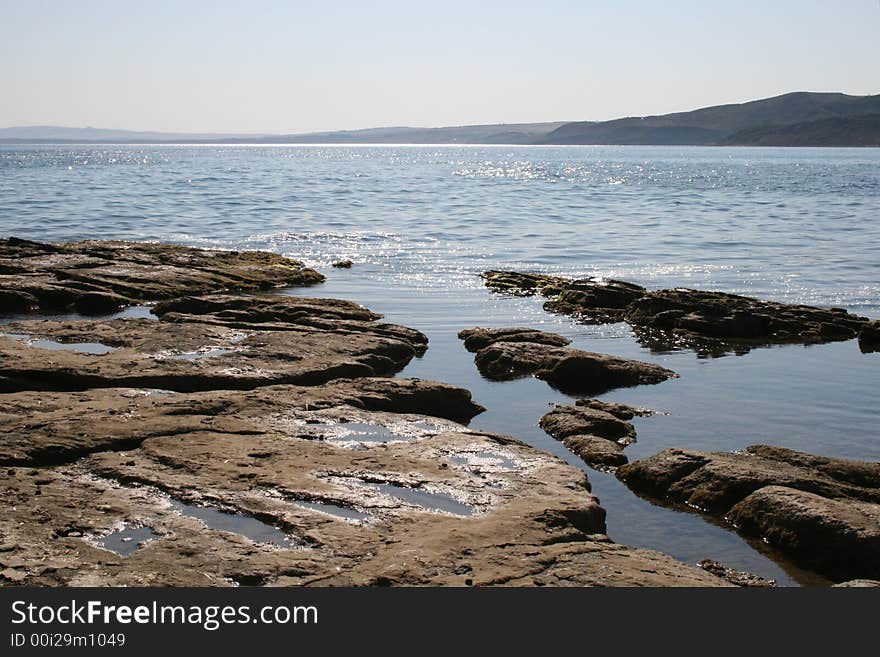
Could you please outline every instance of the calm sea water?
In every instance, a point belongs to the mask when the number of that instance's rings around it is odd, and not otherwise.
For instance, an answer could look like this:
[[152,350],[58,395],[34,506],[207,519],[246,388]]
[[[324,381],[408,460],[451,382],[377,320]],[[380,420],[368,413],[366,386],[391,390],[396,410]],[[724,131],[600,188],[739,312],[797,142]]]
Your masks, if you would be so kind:
[[[612,276],[654,287],[681,285],[736,292],[783,301],[838,306],[880,318],[880,149],[780,149],[653,147],[408,147],[42,146],[0,148],[0,234],[43,240],[114,238],[169,241],[201,246],[268,249],[299,258],[327,273],[328,283],[289,294],[348,297],[386,314],[387,319],[423,330],[431,340],[430,350],[401,373],[466,386],[487,409],[472,426],[515,435],[582,468],[581,462],[536,426],[549,404],[571,400],[534,379],[495,384],[482,379],[455,334],[473,326],[536,326],[570,336],[576,347],[658,362],[679,372],[682,378],[657,385],[615,391],[602,397],[648,407],[667,414],[637,420],[638,442],[626,449],[632,461],[672,446],[729,451],[760,442],[846,458],[879,460],[880,354],[861,354],[855,342],[809,347],[792,346],[753,350],[748,355],[700,360],[690,351],[653,354],[636,343],[625,325],[587,326],[543,312],[540,301],[488,294],[476,274],[488,268],[525,269],[563,274]],[[621,542],[658,549],[689,562],[708,557],[791,584],[821,581],[700,516],[664,509],[637,498],[609,475],[586,469],[608,515],[609,535]],[[330,269],[328,264],[344,257],[356,262],[352,271]]]

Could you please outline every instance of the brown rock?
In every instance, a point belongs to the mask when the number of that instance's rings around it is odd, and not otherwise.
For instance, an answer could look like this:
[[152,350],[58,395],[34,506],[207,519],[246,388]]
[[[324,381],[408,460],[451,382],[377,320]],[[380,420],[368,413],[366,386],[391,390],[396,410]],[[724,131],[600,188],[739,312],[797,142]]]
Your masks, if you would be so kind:
[[[564,443],[568,449],[577,454],[589,465],[602,469],[610,469],[626,463],[627,459],[622,449],[636,440],[636,431],[632,424],[607,411],[583,405],[576,406],[558,406],[541,418],[539,424],[548,434]],[[601,404],[595,400],[588,400]]]
[[[96,451],[134,449],[148,438],[179,433],[183,430],[197,431],[208,425],[226,427],[230,432],[240,431],[241,418],[260,425],[262,431],[271,432],[294,427],[303,432],[301,425],[285,416],[284,412],[342,406],[373,412],[421,413],[465,423],[485,409],[473,402],[468,390],[434,382],[402,379],[366,378],[311,387],[285,386],[262,387],[251,391],[212,391],[183,395],[158,390],[108,388],[74,392],[24,392],[0,395],[0,466],[23,465],[32,467],[68,463]],[[83,425],[84,416],[93,424]]]
[[528,342],[494,342],[476,353],[475,362],[482,375],[494,380],[508,380],[530,375],[543,379],[561,391],[572,394],[598,394],[616,388],[658,383],[677,376],[674,372],[653,364],[601,354]]
[[752,493],[739,502],[728,512],[727,518],[743,535],[759,537],[788,554],[796,555],[800,562],[836,578],[849,578],[855,576],[880,577],[880,565],[877,558],[880,553],[880,503],[841,498],[831,499],[816,494],[781,486],[766,486]]
[[879,561],[869,555],[876,555],[880,538],[880,464],[815,456],[777,447],[753,446],[739,453],[707,452],[669,449],[647,459],[617,469],[617,477],[634,491],[665,504],[671,504],[725,518],[746,535],[760,537],[806,566],[835,578],[877,577]]
[[128,242],[94,241],[60,244],[48,244],[10,238],[0,240],[0,313],[75,311],[85,313],[107,313],[125,305],[172,298],[185,294],[204,294],[231,290],[248,291],[267,290],[282,286],[315,284],[324,280],[322,275],[299,262],[271,253],[209,250],[162,244]]
[[654,411],[647,409],[639,408],[616,402],[605,402],[594,399],[578,399],[574,404],[579,407],[585,407],[606,412],[621,420],[629,420],[637,416],[645,417],[653,415]]
[[576,280],[544,275],[492,271],[482,274],[491,290],[523,294],[540,293],[552,299],[543,306],[549,311],[572,315],[587,323],[629,322],[641,343],[654,349],[691,348],[703,355],[722,355],[729,352],[744,353],[754,346],[790,343],[820,343],[851,339],[859,336],[863,351],[872,351],[880,341],[880,329],[867,318],[851,314],[841,308],[823,308],[794,304],[786,304],[719,292],[679,288],[650,291],[640,286],[622,281],[589,278]]
[[748,572],[735,570],[724,565],[717,561],[709,559],[705,559],[698,562],[698,566],[711,573],[719,577],[728,581],[736,586],[743,587],[767,588],[776,586],[775,580],[769,580]]
[[485,281],[485,285],[494,291],[523,296],[531,296],[547,287],[552,288],[567,281],[567,279],[554,276],[506,271],[499,271],[494,270],[485,272],[481,276]]
[[527,328],[517,327],[515,328],[500,328],[496,329],[476,328],[464,330],[458,333],[458,338],[464,341],[465,348],[470,352],[476,352],[496,342],[528,342],[553,346],[565,346],[570,344],[571,340],[560,335]]
[[[223,297],[189,297],[159,305],[156,310],[163,321],[124,319],[108,321],[23,321],[5,326],[6,337],[0,336],[0,391],[10,392],[33,389],[72,390],[99,387],[140,387],[182,391],[218,389],[245,389],[278,384],[314,385],[338,378],[392,375],[428,346],[426,336],[409,328],[373,322],[380,316],[350,302],[327,299],[302,300],[291,297]],[[110,353],[79,353],[97,347]]]
[[[369,410],[370,399],[405,400],[408,407],[439,383],[382,380],[340,382],[308,389],[284,387],[242,392],[150,395],[118,390],[47,394],[44,412],[35,393],[5,395],[10,417],[38,424],[34,430],[48,439],[72,437],[83,425],[75,419],[87,416],[89,444],[75,462],[36,469],[21,464],[0,481],[0,499],[7,511],[0,519],[0,534],[16,550],[3,560],[26,585],[146,586],[151,585],[463,585],[467,579],[474,585],[723,585],[723,580],[654,552],[617,545],[604,536],[604,514],[580,470],[507,437],[478,433],[433,417]],[[367,425],[392,433],[394,439],[381,442],[339,440],[340,432],[362,432]],[[121,532],[138,531],[141,538],[123,554],[110,550]],[[140,442],[120,445],[113,441],[139,427],[152,429]],[[391,385],[414,389],[413,395],[397,396]],[[20,428],[4,426],[4,438],[22,434]]]

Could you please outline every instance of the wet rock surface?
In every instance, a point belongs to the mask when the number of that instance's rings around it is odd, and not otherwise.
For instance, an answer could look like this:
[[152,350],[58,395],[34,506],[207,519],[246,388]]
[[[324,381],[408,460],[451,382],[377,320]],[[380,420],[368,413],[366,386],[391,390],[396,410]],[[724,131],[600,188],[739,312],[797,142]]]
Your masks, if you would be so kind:
[[[539,423],[540,427],[551,436],[559,440],[591,466],[605,469],[615,467],[626,463],[627,459],[622,449],[636,440],[636,431],[633,425],[620,417],[636,410],[629,411],[616,407],[617,414],[584,404],[572,406],[558,406],[542,417]],[[595,400],[579,400],[601,404]]]
[[61,244],[49,244],[9,238],[0,240],[0,314],[73,311],[85,314],[101,314],[111,312],[127,305],[172,298],[185,294],[204,294],[228,291],[257,291],[292,285],[311,285],[325,280],[322,275],[297,261],[267,252],[238,252],[200,249],[166,244],[112,241],[91,241]]
[[[0,498],[8,511],[0,520],[2,580],[35,585],[537,585],[722,585],[723,580],[655,552],[616,545],[604,536],[604,512],[591,494],[583,472],[508,437],[469,431],[463,426],[411,411],[443,412],[449,396],[461,400],[467,392],[430,382],[369,379],[302,388],[283,386],[241,391],[169,394],[123,389],[46,393],[24,392],[4,395],[2,444],[7,473],[0,484]],[[407,427],[418,427],[417,436],[360,446],[328,439],[336,425],[366,421],[404,435]],[[80,419],[86,412],[90,420],[86,432]],[[29,447],[37,442],[49,447],[48,452]],[[119,551],[127,537],[137,542]]]
[[[92,452],[134,448],[148,438],[221,426],[229,433],[240,433],[245,441],[258,424],[263,432],[282,432],[294,427],[299,434],[321,441],[323,434],[311,432],[312,420],[317,428],[326,428],[327,423],[313,418],[325,408],[346,407],[354,418],[358,412],[422,413],[437,418],[466,422],[484,409],[471,400],[468,390],[440,383],[405,379],[365,378],[352,381],[339,381],[316,387],[284,386],[263,387],[248,391],[222,390],[183,394],[160,390],[107,388],[86,390],[74,393],[31,391],[0,396],[0,466],[22,465],[31,466],[68,463]],[[83,422],[83,417],[100,419],[100,431]]]
[[775,581],[766,579],[752,573],[732,569],[717,561],[709,559],[705,559],[698,562],[698,566],[711,573],[739,587],[762,588],[768,588],[777,586]]
[[659,350],[690,348],[703,355],[722,355],[729,352],[744,353],[754,346],[791,343],[813,344],[858,338],[863,351],[876,350],[880,336],[876,323],[837,307],[828,309],[796,304],[786,304],[719,292],[679,288],[650,291],[635,284],[609,279],[588,278],[575,280],[545,275],[490,271],[483,274],[486,286],[494,291],[522,295],[540,294],[551,298],[543,305],[548,311],[572,315],[587,323],[612,323],[625,321],[633,327],[636,337],[643,345]]
[[871,353],[880,351],[880,320],[875,320],[864,325],[861,329],[858,336],[859,347],[863,353]]
[[458,338],[464,341],[465,348],[470,352],[475,353],[488,346],[497,342],[527,342],[561,347],[570,344],[571,340],[560,335],[529,328],[515,327],[513,328],[499,328],[495,329],[479,328],[468,329],[459,332]]
[[[482,375],[493,380],[509,380],[531,375],[544,380],[557,389],[570,394],[598,394],[616,388],[658,383],[678,376],[673,372],[658,365],[602,354],[555,346],[550,343],[501,340],[490,343],[476,351],[475,362]],[[474,339],[471,334],[465,339]]]
[[880,550],[880,464],[815,456],[777,447],[752,446],[740,453],[706,452],[669,449],[647,459],[620,467],[616,476],[637,493],[666,504],[680,505],[725,519],[744,535],[761,539],[801,564],[835,579],[876,578],[880,572],[880,562],[876,557]]
[[[270,297],[254,300],[247,297],[222,296],[181,299],[155,308],[161,320],[121,319],[106,321],[62,321],[32,320],[6,324],[0,337],[0,391],[11,392],[30,389],[73,390],[101,387],[140,387],[184,391],[219,389],[245,389],[278,384],[316,385],[333,379],[388,375],[397,372],[427,347],[427,337],[406,327],[375,323],[379,316],[350,302],[324,299],[302,301],[292,297]],[[62,347],[79,344],[102,345],[108,349],[103,354]]]
[[256,290],[318,281],[320,276],[280,257],[121,243],[50,245],[4,240],[0,294],[6,312],[81,310],[88,294],[113,296],[89,307],[96,312],[143,300],[160,301],[153,309],[159,319],[25,320],[3,325],[0,348],[0,502],[7,511],[0,519],[0,584],[109,586],[184,585],[725,585],[722,579],[658,553],[614,544],[605,535],[605,514],[582,471],[509,437],[472,431],[461,424],[483,410],[466,390],[434,382],[387,378],[427,348],[427,338],[416,330],[380,322],[380,316],[356,304],[340,300],[229,294],[232,289]]

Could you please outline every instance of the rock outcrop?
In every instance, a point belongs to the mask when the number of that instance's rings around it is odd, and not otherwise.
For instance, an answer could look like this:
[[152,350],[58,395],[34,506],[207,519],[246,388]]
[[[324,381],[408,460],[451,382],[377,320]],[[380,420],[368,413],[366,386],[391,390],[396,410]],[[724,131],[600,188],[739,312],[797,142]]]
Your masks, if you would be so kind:
[[527,342],[552,346],[567,346],[572,341],[560,335],[529,328],[515,327],[513,328],[498,328],[494,329],[480,328],[467,329],[459,332],[458,338],[464,341],[465,348],[470,352],[475,353],[488,346],[497,342]]
[[475,362],[482,375],[493,380],[509,380],[531,375],[544,380],[557,389],[570,394],[598,394],[616,388],[658,383],[677,376],[674,372],[654,364],[557,346],[568,339],[558,335],[529,329],[474,329],[462,331],[459,335],[470,351],[476,351]]
[[656,552],[614,544],[605,534],[605,514],[582,471],[509,437],[473,431],[461,424],[483,410],[464,389],[428,381],[386,379],[427,348],[427,337],[411,328],[382,323],[378,314],[344,300],[229,294],[230,290],[259,291],[282,285],[316,282],[321,275],[272,254],[244,254],[115,242],[45,245],[10,239],[0,245],[0,302],[6,312],[69,310],[103,312],[134,302],[157,301],[155,319],[25,320],[3,325],[0,345],[0,505],[0,584],[85,586],[380,585],[725,585],[725,580]]
[[596,400],[578,400],[574,406],[558,406],[541,418],[539,424],[544,431],[564,444],[591,466],[603,469],[609,469],[626,463],[627,459],[623,452],[623,447],[636,441],[636,429],[626,420],[643,411],[620,404],[605,404]]
[[5,464],[0,496],[6,512],[0,520],[0,579],[18,584],[115,586],[178,585],[724,585],[724,580],[655,552],[613,544],[604,534],[604,514],[581,471],[508,437],[471,431],[450,421],[412,412],[447,413],[451,407],[476,411],[465,391],[429,382],[365,379],[308,387],[265,387],[249,391],[175,393],[131,388],[0,395],[4,422],[0,426],[0,450]]
[[293,297],[188,297],[157,306],[161,321],[124,319],[106,321],[62,321],[32,320],[6,324],[0,337],[0,391],[9,392],[32,389],[55,390],[77,390],[100,387],[145,387],[187,392],[214,389],[245,389],[278,384],[314,385],[335,379],[395,374],[427,346],[427,337],[413,329],[374,322],[380,316],[350,302],[326,299],[301,300]]
[[522,295],[540,294],[551,299],[543,305],[548,311],[572,315],[587,323],[627,322],[632,326],[638,341],[653,349],[690,348],[704,355],[722,355],[729,352],[743,353],[756,346],[790,343],[820,343],[858,338],[863,351],[874,350],[880,339],[876,323],[840,308],[821,308],[796,304],[786,304],[719,292],[679,288],[650,291],[639,285],[611,279],[588,278],[575,280],[545,275],[495,271],[483,273],[486,285],[494,291]]
[[864,353],[872,353],[880,350],[880,320],[875,320],[864,325],[859,332],[858,339],[860,350]]
[[647,459],[620,467],[616,476],[637,493],[666,504],[676,505],[726,519],[743,535],[760,538],[801,564],[836,579],[877,578],[880,570],[880,463],[858,462],[806,454],[778,447],[752,446],[740,453],[708,452],[669,449]]
[[0,314],[73,311],[84,314],[106,314],[128,305],[174,298],[186,294],[205,294],[229,291],[264,291],[283,286],[316,284],[324,280],[322,275],[297,261],[267,252],[240,252],[202,249],[164,244],[112,241],[91,241],[61,244],[47,244],[12,238],[0,239]]

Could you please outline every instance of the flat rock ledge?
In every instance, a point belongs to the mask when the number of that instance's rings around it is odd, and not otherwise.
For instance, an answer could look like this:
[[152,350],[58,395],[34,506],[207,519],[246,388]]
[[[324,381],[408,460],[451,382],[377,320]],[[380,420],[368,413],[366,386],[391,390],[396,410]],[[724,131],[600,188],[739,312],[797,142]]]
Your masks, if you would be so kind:
[[0,334],[0,393],[27,390],[78,390],[102,387],[147,387],[185,392],[218,389],[246,389],[279,384],[316,385],[335,379],[393,375],[427,347],[427,337],[413,329],[376,322],[380,316],[352,302],[333,299],[300,299],[295,297],[218,295],[206,297],[186,297],[159,304],[154,310],[161,320],[137,319],[51,321],[27,320],[4,325]]
[[880,345],[880,324],[838,308],[821,308],[796,304],[786,304],[720,292],[678,288],[649,291],[644,287],[623,281],[590,277],[579,279],[505,271],[487,271],[482,274],[487,287],[494,291],[520,295],[540,294],[550,298],[543,306],[548,311],[575,316],[587,323],[630,323],[640,343],[657,350],[689,348],[702,355],[722,355],[729,352],[744,353],[756,346],[791,343],[809,344],[848,340],[858,337],[863,352],[875,351]]
[[661,554],[615,544],[605,536],[605,515],[581,470],[508,437],[472,431],[439,415],[465,417],[478,410],[467,391],[431,382],[377,378],[339,381],[317,386],[274,386],[245,391],[168,392],[151,389],[109,388],[70,392],[19,392],[0,395],[0,453],[5,464],[0,493],[5,512],[0,520],[0,584],[87,586],[382,585],[722,586],[727,581]]
[[[605,514],[582,471],[509,437],[469,430],[464,424],[482,410],[467,390],[434,382],[387,378],[427,348],[427,337],[411,328],[382,323],[380,315],[348,301],[229,293],[320,280],[296,263],[265,254],[251,255],[121,243],[42,245],[12,239],[3,242],[3,309],[10,312],[66,310],[104,312],[125,304],[155,301],[155,319],[25,320],[3,325],[0,340],[0,499],[0,585],[122,586],[349,585],[582,585],[720,586],[727,581],[659,553],[615,544],[605,536]],[[102,303],[82,301],[94,292]]]
[[636,441],[636,429],[629,420],[636,416],[650,415],[652,411],[628,406],[624,404],[604,402],[593,399],[580,399],[573,405],[561,405],[556,407],[541,418],[539,425],[547,433],[558,440],[592,467],[608,471],[627,463],[627,458],[623,452],[624,447]]
[[187,294],[205,294],[229,291],[264,291],[284,286],[312,285],[324,281],[324,276],[298,261],[267,252],[211,250],[164,244],[115,241],[89,241],[60,244],[50,244],[9,238],[0,240],[0,314],[77,312],[84,314],[106,314],[130,305],[174,298]]
[[757,445],[736,453],[667,449],[652,457],[618,468],[616,476],[635,492],[658,502],[698,511],[724,519],[745,536],[759,538],[802,565],[838,581],[857,578],[878,578],[880,570],[880,463],[850,461],[807,454],[783,448]]
[[560,391],[571,394],[599,394],[615,388],[658,383],[679,376],[670,370],[654,364],[557,346],[568,339],[558,335],[529,329],[517,328],[513,329],[469,329],[458,334],[470,351],[476,350],[475,362],[482,375],[491,380],[509,380],[530,376],[541,378]]

